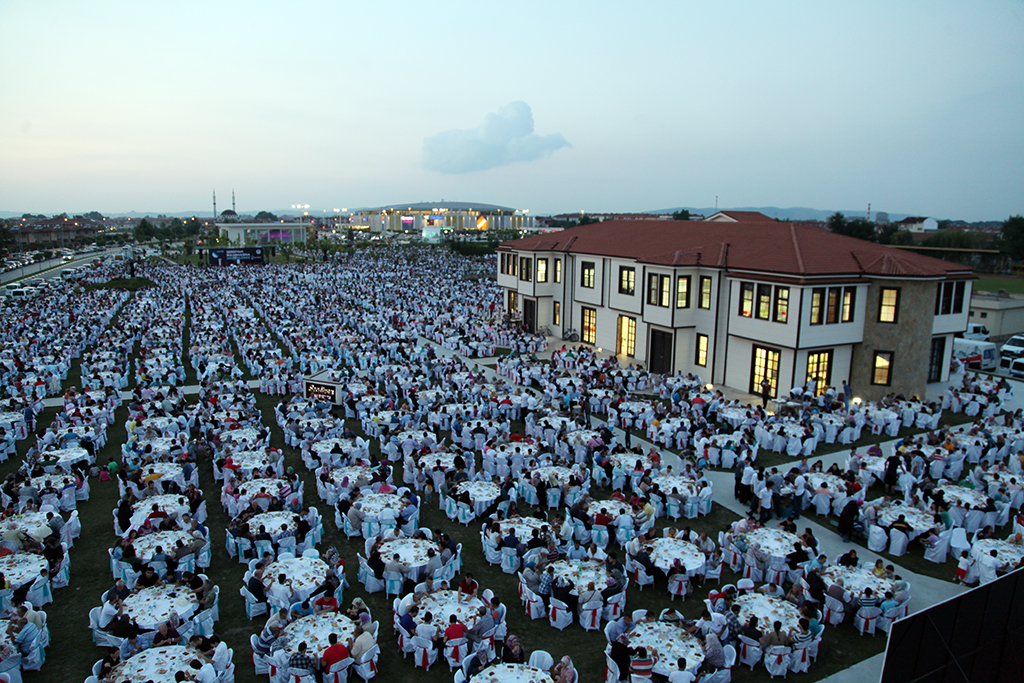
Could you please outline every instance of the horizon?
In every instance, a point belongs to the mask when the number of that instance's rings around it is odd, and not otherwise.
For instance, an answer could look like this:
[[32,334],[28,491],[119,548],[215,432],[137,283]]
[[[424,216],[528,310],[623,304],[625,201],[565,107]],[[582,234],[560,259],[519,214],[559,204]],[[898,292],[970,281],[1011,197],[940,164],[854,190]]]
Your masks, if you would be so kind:
[[211,190],[220,187],[225,207],[233,188],[243,208],[253,196],[268,206],[309,205],[322,208],[387,205],[395,197],[463,197],[530,210],[530,214],[647,212],[670,206],[840,206],[977,221],[1024,214],[1024,60],[1024,6],[1011,0],[972,5],[948,2],[835,5],[737,0],[705,5],[659,1],[634,7],[609,2],[521,3],[509,7],[457,2],[351,5],[312,0],[297,7],[238,2],[155,5],[112,0],[54,2],[0,4],[0,56],[6,105],[0,112],[0,207],[24,207],[23,213],[55,214],[72,205],[121,215],[141,206],[181,214],[211,203]]

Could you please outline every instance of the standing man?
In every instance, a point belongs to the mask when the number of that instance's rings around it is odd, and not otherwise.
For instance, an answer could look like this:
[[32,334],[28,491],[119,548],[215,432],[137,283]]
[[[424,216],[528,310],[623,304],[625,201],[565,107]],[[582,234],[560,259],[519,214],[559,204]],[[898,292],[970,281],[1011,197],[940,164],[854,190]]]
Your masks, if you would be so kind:
[[848,412],[849,411],[851,400],[852,400],[853,392],[848,380],[844,380],[843,385],[843,389],[845,408]]
[[771,383],[769,379],[765,377],[760,384],[762,399],[762,408],[766,409],[768,400],[771,396]]

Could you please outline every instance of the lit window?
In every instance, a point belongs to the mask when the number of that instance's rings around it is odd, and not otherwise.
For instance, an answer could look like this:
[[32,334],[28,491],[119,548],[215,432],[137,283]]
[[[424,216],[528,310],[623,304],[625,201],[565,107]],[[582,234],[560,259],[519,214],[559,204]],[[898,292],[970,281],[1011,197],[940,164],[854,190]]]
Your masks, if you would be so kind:
[[562,278],[561,279],[562,267],[561,269],[562,263],[561,259],[554,259],[554,283],[560,283]]
[[712,277],[701,276],[700,281],[700,297],[699,308],[704,309],[711,309]]
[[886,323],[896,323],[898,319],[899,288],[883,288],[880,293],[879,308],[879,312],[878,316],[879,322]]
[[826,318],[825,322],[828,324],[835,324],[839,322],[839,304],[841,288],[830,288],[827,293]]
[[548,279],[548,259],[544,258],[537,258],[537,276],[536,281],[539,283],[546,283]]
[[596,309],[583,307],[582,310],[582,331],[581,340],[586,343],[592,344],[596,343]]
[[706,367],[707,363],[708,345],[708,336],[697,332],[696,337],[696,343],[695,364],[699,366]]
[[758,319],[768,320],[771,312],[771,300],[772,286],[764,284],[757,284],[757,304],[755,314]]
[[622,266],[619,270],[619,293],[632,296],[635,290],[635,268]]
[[789,287],[780,287],[776,286],[775,291],[774,313],[773,320],[776,322],[786,323],[788,318],[789,291]]
[[677,280],[677,285],[676,308],[689,308],[690,304],[689,299],[689,290],[690,276],[680,276]]
[[893,357],[893,353],[886,351],[875,351],[874,358],[872,380],[872,385],[882,385],[889,386],[891,383],[891,376]]
[[822,324],[823,320],[824,301],[826,290],[823,288],[812,290],[811,299],[811,306],[809,324],[814,325]]
[[670,302],[670,284],[671,280],[670,276],[666,275],[648,274],[648,291],[647,304],[660,307],[668,307]]
[[553,304],[553,325],[560,325],[560,302],[556,301]]
[[596,270],[594,262],[581,262],[581,287],[588,288],[594,288],[595,284],[595,274]]
[[853,322],[855,313],[856,291],[856,287],[846,287],[843,291],[843,296],[841,322]]
[[754,283],[741,283],[740,304],[739,315],[742,317],[751,317],[753,313],[754,287]]

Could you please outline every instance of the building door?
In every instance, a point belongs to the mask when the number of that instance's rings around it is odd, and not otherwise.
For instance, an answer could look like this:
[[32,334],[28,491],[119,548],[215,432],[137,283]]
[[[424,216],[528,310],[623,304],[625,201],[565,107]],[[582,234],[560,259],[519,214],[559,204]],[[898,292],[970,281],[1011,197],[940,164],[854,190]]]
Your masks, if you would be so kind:
[[762,394],[761,383],[766,377],[771,384],[770,392],[772,396],[778,396],[778,375],[780,355],[780,351],[754,345],[752,355],[751,378],[749,392],[755,394]]
[[659,330],[650,330],[650,351],[648,364],[650,372],[661,374],[672,374],[673,336],[671,333]]
[[931,383],[941,381],[945,353],[946,337],[935,337],[932,341],[929,361],[927,382]]
[[635,356],[636,319],[628,316],[619,316],[618,319],[616,354],[631,357]]
[[823,394],[831,383],[832,350],[812,352],[808,353],[807,376],[808,381],[812,378],[817,380],[816,386],[818,395]]
[[523,298],[523,325],[527,332],[532,333],[536,332],[536,301],[529,298]]

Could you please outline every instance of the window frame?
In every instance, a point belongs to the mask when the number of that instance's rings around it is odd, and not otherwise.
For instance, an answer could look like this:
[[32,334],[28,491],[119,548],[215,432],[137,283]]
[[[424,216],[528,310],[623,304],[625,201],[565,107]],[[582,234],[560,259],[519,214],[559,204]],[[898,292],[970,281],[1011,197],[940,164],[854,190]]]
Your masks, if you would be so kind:
[[825,324],[839,324],[841,317],[842,287],[828,287],[825,300]]
[[533,275],[533,259],[530,257],[520,257],[520,267],[519,269],[520,273],[519,277],[520,281],[531,282]]
[[855,322],[856,300],[857,287],[849,286],[843,288],[842,301],[840,307],[840,323]]
[[696,333],[695,346],[695,356],[694,361],[696,366],[703,367],[707,367],[707,361],[709,341],[709,336],[700,332]]
[[[683,275],[677,276],[676,283],[676,309],[686,309],[690,308],[690,285],[691,275]],[[680,290],[680,284],[685,283],[682,293]]]
[[810,308],[808,320],[808,325],[820,325],[824,323],[825,300],[827,295],[827,288],[811,288]]
[[[634,296],[635,294],[635,267],[631,266],[619,266],[619,278],[618,293],[623,295]],[[624,286],[627,284],[625,281],[628,274],[628,287]]]
[[670,307],[671,301],[671,276],[663,274],[653,273],[648,273],[647,297],[646,301],[648,305],[662,308],[666,308]]
[[755,304],[755,285],[751,282],[740,282],[740,288],[739,305],[738,316],[746,318],[752,318]]
[[[891,386],[894,361],[894,352],[883,350],[875,350],[872,356],[873,361],[872,363],[871,386]],[[877,382],[879,370],[879,359],[886,358],[888,364],[885,368],[885,382]]]
[[759,283],[756,286],[753,312],[754,318],[761,320],[770,320],[772,316],[772,285]]
[[[882,324],[898,324],[899,316],[900,287],[881,287],[879,295],[878,322]],[[893,292],[894,298],[892,304],[885,304],[885,297],[887,292]],[[883,312],[888,308],[892,308],[892,320],[883,319]]]
[[[618,315],[616,342],[616,349],[617,353],[621,351],[621,354],[631,358],[635,358],[636,338],[636,318],[632,316],[622,315]],[[623,335],[623,325],[625,324],[627,328],[626,341],[626,349],[619,348]]]
[[596,262],[581,261],[581,277],[580,284],[581,288],[594,289],[596,284]]
[[562,279],[562,259],[556,258],[554,261],[554,277],[553,279],[554,283],[561,283]]
[[[790,288],[785,286],[775,286],[772,315],[772,321],[784,324],[788,323],[788,312]],[[781,308],[782,312],[780,316],[780,303],[782,304]]]
[[553,301],[552,322],[553,325],[561,325],[561,302],[557,301]]
[[536,258],[536,283],[548,283],[548,258]]
[[[705,310],[711,310],[711,298],[713,287],[713,277],[701,275],[699,282],[700,288],[699,295],[698,308]],[[707,285],[705,289],[705,284]]]
[[[581,328],[580,337],[582,342],[593,345],[596,344],[597,318],[597,309],[584,306],[581,309]],[[588,317],[592,318],[592,322],[588,335]]]

